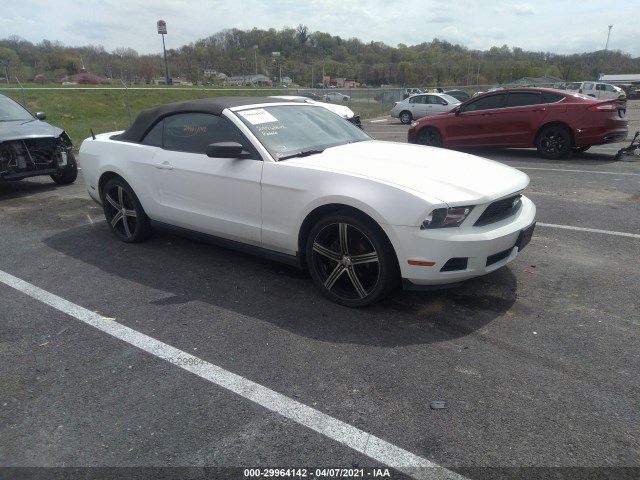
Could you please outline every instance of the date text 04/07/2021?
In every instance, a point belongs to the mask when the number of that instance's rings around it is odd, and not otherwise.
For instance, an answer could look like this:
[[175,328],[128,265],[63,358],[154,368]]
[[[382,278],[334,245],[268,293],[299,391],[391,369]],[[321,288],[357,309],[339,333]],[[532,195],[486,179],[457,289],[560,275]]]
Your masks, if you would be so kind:
[[389,469],[383,468],[249,468],[243,470],[244,478],[343,478],[392,478]]

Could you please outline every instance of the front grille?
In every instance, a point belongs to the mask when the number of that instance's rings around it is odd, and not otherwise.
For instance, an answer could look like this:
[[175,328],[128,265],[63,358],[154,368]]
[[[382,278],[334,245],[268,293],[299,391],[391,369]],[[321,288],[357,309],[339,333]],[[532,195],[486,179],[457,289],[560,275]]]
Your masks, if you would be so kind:
[[521,206],[521,195],[519,194],[495,202],[489,205],[474,224],[474,226],[482,226],[497,222],[515,214]]

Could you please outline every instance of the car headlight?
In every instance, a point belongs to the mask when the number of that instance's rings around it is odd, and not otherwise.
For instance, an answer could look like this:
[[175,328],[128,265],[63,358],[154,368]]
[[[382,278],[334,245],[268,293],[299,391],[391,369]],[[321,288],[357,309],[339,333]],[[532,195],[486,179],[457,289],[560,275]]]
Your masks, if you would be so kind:
[[434,210],[429,213],[422,223],[420,227],[422,229],[447,228],[452,227],[458,227],[467,217],[472,210],[474,206],[458,206],[460,207],[439,208]]

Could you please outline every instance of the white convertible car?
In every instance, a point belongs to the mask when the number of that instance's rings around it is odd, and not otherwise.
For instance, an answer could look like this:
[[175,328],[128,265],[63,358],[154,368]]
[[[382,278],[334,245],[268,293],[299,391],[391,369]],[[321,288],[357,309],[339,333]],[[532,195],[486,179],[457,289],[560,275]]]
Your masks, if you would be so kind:
[[306,268],[324,296],[346,306],[361,307],[380,299],[401,282],[406,289],[420,289],[453,284],[494,271],[514,259],[531,238],[535,223],[535,205],[522,194],[529,182],[527,175],[508,166],[467,154],[437,148],[373,140],[360,129],[321,106],[270,98],[212,98],[168,104],[141,113],[127,131],[100,134],[84,140],[80,150],[81,170],[91,198],[102,204],[109,228],[122,242],[141,242],[153,228],[167,229]]

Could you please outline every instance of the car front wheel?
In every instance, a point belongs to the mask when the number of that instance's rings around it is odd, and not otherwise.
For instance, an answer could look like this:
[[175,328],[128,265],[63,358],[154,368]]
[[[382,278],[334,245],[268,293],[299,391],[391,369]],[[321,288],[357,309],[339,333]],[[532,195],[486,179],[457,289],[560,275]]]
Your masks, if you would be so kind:
[[53,180],[60,185],[68,185],[74,183],[77,178],[78,173],[77,162],[73,153],[69,152],[67,155],[67,163],[65,167],[61,169],[57,172],[50,175]]
[[396,258],[390,243],[376,224],[361,216],[345,211],[323,218],[312,229],[306,243],[306,261],[312,279],[326,297],[340,304],[351,307],[364,307],[386,296],[397,283],[399,276]]
[[142,241],[147,237],[151,230],[150,222],[139,201],[132,189],[122,178],[112,178],[107,182],[102,190],[102,200],[103,208],[108,225],[116,236],[121,240],[128,243],[134,243]]
[[416,140],[417,143],[422,145],[438,147],[442,147],[442,138],[438,130],[432,127],[427,127],[422,129],[417,133]]
[[537,138],[536,143],[536,147],[540,155],[547,159],[558,159],[566,156],[573,147],[573,141],[571,133],[566,127],[559,125],[551,125],[542,129]]

